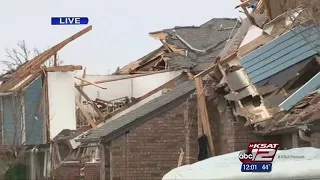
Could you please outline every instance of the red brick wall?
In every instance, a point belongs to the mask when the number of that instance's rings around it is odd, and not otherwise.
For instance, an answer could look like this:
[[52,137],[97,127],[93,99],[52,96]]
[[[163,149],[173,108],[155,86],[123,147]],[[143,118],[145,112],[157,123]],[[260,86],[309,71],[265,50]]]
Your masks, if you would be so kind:
[[[114,180],[160,180],[164,174],[177,166],[180,150],[181,147],[184,151],[187,158],[184,158],[184,162],[195,162],[197,157],[197,124],[195,106],[195,102],[191,100],[182,104],[167,112],[160,117],[155,118],[149,121],[125,135],[111,142],[111,175]],[[193,104],[192,108],[188,108],[188,104]]]
[[320,132],[315,132],[311,133],[311,146],[316,148],[320,148]]
[[[225,100],[217,97],[213,98],[211,96],[211,99],[207,100],[208,113],[210,121],[211,129],[214,140],[215,151],[216,155],[219,155],[241,150],[246,149],[249,142],[255,142],[276,141],[280,141],[279,137],[273,136],[261,136],[253,133],[253,128],[249,126],[245,127],[245,120],[241,118],[234,118],[231,110],[227,104]],[[218,104],[218,106],[215,105]]]
[[79,180],[80,178],[80,163],[78,162],[73,162],[71,163],[65,163],[61,165],[55,170],[54,175],[54,179],[61,180]]
[[[169,171],[177,166],[180,149],[181,148],[185,151],[184,164],[193,163],[197,161],[198,149],[197,138],[198,140],[198,128],[196,100],[190,100],[165,113],[160,117],[154,118],[141,126],[131,131],[127,134],[111,142],[111,171],[110,173],[114,180],[155,180],[159,179]],[[234,119],[229,109],[219,111],[213,98],[207,101],[208,114],[213,136],[216,156],[240,150],[247,148],[249,142],[260,141],[277,141],[277,137],[265,137],[254,134],[252,127],[244,127],[245,122],[241,119]]]
[[84,180],[98,180],[100,177],[100,163],[92,163],[88,162],[90,163],[85,163],[84,174]]

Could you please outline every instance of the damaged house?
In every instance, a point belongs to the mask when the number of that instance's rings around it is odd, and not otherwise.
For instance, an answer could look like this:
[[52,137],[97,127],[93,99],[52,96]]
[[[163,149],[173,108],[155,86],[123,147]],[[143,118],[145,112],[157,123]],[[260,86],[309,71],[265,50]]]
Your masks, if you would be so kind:
[[[159,49],[136,62],[131,63],[124,68],[118,69],[115,75],[136,74],[149,71],[163,71],[155,68],[156,64],[150,61],[159,61],[164,63],[167,71],[173,71],[182,70],[182,74],[149,92],[148,96],[161,92],[157,97],[151,98],[138,106],[110,118],[106,118],[104,122],[75,138],[75,142],[81,142],[81,146],[99,147],[95,152],[96,160],[90,162],[85,165],[84,174],[95,169],[95,175],[90,178],[111,179],[159,179],[167,172],[174,167],[195,162],[213,155],[223,154],[234,150],[236,144],[241,148],[247,146],[246,142],[241,143],[234,143],[239,139],[244,138],[255,140],[264,140],[257,137],[251,137],[251,129],[244,127],[244,123],[233,126],[231,122],[223,123],[224,119],[232,117],[229,110],[224,107],[226,111],[221,115],[216,105],[217,99],[211,85],[207,83],[205,85],[195,77],[201,77],[205,72],[209,72],[208,68],[226,46],[228,41],[242,24],[232,19],[214,19],[198,27],[180,27],[150,34],[163,42],[162,53],[156,53]],[[203,104],[206,104],[207,112],[199,112],[204,121],[198,122],[198,109],[203,109]],[[207,86],[206,90],[198,90],[199,86]],[[197,99],[201,102],[202,106],[197,105]],[[77,169],[70,167],[69,172]],[[150,63],[144,67],[145,61]],[[211,144],[207,142],[214,142],[214,148]],[[210,145],[210,152],[206,151]],[[207,136],[211,131],[213,135]],[[202,35],[203,39],[197,40]],[[196,96],[202,94],[207,96]],[[167,89],[164,93],[163,89]]]
[[27,176],[31,179],[42,179],[50,176],[51,167],[49,163],[51,159],[51,144],[55,136],[59,134],[64,128],[75,129],[76,125],[74,97],[74,84],[73,71],[82,69],[82,66],[74,66],[72,65],[47,67],[43,64],[52,56],[53,56],[61,49],[70,42],[91,30],[91,26],[88,27],[49,49],[23,64],[14,71],[1,76],[2,83],[0,87],[0,121],[1,133],[0,137],[1,157],[1,173],[18,162],[26,164]]
[[[143,179],[158,179],[175,167],[200,161],[209,157],[245,149],[251,141],[279,141],[282,149],[306,146],[319,147],[318,113],[319,109],[319,31],[318,24],[314,22],[308,10],[293,3],[284,5],[284,0],[275,1],[267,0],[241,2],[236,8],[241,8],[247,17],[246,19],[215,18],[199,26],[188,26],[172,28],[150,33],[150,36],[161,42],[162,46],[138,60],[132,62],[110,75],[87,75],[85,69],[81,78],[73,75],[71,71],[83,69],[81,66],[64,66],[46,67],[41,65],[70,41],[91,30],[90,26],[24,64],[16,71],[6,77],[0,87],[1,142],[3,146],[10,144],[21,144],[27,153],[28,175],[29,179],[39,179],[50,176],[56,179]],[[12,115],[13,109],[22,113],[17,118]],[[15,128],[19,133],[13,133]]]
[[[266,138],[270,138],[275,136],[279,136],[278,140],[284,145],[280,148],[288,148],[306,146],[318,147],[317,126],[318,113],[317,108],[318,89],[320,88],[317,78],[319,73],[319,30],[318,23],[314,21],[313,15],[309,8],[293,8],[289,9],[283,12],[275,18],[271,19],[269,14],[270,21],[265,22],[263,26],[251,25],[248,30],[237,50],[232,52],[232,48],[226,49],[233,55],[224,57],[220,65],[225,66],[222,70],[225,75],[224,84],[228,86],[228,90],[224,96],[233,106],[233,114],[238,118],[246,120],[246,126],[252,126],[257,136],[262,135]],[[277,2],[267,1],[273,7],[284,2]],[[273,11],[267,8],[267,12]],[[255,17],[255,13],[249,16]],[[240,38],[234,35],[234,39]],[[251,46],[243,45],[245,43]],[[233,62],[230,67],[230,62]]]
[[[81,136],[76,141],[86,144],[99,146],[99,155],[100,179],[157,179],[174,167],[204,159],[210,156],[218,155],[245,149],[250,141],[277,141],[281,143],[281,149],[306,146],[319,147],[317,122],[318,118],[318,93],[319,85],[317,80],[319,71],[318,45],[317,41],[319,34],[317,24],[311,22],[306,9],[295,7],[291,9],[287,9],[274,18],[270,17],[270,10],[259,1],[254,6],[246,1],[239,6],[246,12],[249,5],[253,8],[252,12],[246,14],[248,18],[238,22],[234,21],[226,26],[213,22],[232,21],[224,19],[216,19],[199,27],[182,27],[151,33],[152,37],[161,40],[164,53],[159,57],[166,70],[185,69],[189,79],[182,83],[178,84],[171,90],[131,111],[111,120],[107,119],[101,126]],[[199,41],[204,43],[197,46],[197,40],[201,38],[201,29],[208,25],[209,33],[225,31],[224,39],[210,41],[215,45],[204,45],[209,36]],[[133,73],[138,69],[141,60],[118,70],[115,74]],[[149,66],[142,71],[153,71],[156,63]],[[197,33],[199,38],[192,39],[192,35]]]

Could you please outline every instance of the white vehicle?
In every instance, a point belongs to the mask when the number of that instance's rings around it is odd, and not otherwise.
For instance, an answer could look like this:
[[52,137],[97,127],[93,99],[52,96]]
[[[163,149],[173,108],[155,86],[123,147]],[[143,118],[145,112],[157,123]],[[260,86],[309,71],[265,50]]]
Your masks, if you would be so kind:
[[263,173],[241,172],[241,167],[242,163],[238,159],[239,152],[232,153],[214,157],[189,165],[182,166],[174,169],[167,173],[161,180],[211,180],[232,179],[237,180],[241,179],[245,180],[254,179],[278,179],[276,180],[285,179],[320,179],[320,149],[309,147],[305,148],[295,148],[288,150],[278,150],[272,164],[272,171],[268,173]]

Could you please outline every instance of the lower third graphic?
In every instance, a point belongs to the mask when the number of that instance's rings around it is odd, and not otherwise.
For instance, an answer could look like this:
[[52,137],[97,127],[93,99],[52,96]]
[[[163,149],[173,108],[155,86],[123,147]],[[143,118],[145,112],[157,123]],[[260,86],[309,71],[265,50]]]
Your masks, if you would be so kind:
[[252,142],[254,143],[249,143],[248,148],[249,149],[240,152],[238,157],[241,162],[242,162],[241,171],[244,172],[271,172],[272,168],[272,163],[277,151],[279,147],[279,143],[270,143]]

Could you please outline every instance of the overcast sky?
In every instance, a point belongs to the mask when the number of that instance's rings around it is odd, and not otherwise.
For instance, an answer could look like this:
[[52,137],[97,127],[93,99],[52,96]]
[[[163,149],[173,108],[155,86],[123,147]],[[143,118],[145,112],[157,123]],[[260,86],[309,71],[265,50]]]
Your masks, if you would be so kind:
[[136,60],[160,46],[160,42],[154,39],[148,35],[149,32],[156,31],[177,26],[196,25],[200,25],[214,17],[225,17],[236,18],[241,14],[233,8],[241,1],[239,0],[169,0],[95,0],[90,1],[86,0],[56,0],[52,1],[36,0],[29,0],[25,1],[17,0],[12,0],[8,1],[4,1],[0,7],[1,28],[0,39],[0,60],[6,60],[5,48],[15,48],[18,41],[25,40],[30,50],[34,47],[41,49],[45,49],[56,44],[85,27],[84,25],[58,26],[51,26],[51,17],[83,16],[89,18],[89,24],[92,24],[93,30],[69,44],[58,53],[66,64],[82,65],[87,67],[87,72],[91,74],[102,74],[113,73],[118,66],[122,67],[131,61]]

